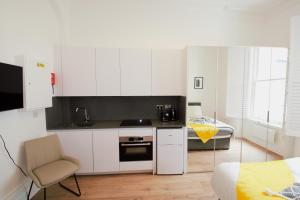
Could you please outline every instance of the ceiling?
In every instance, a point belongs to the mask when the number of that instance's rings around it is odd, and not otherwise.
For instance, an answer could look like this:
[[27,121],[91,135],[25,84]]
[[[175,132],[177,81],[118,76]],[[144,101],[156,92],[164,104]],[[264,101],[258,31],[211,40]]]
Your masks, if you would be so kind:
[[[277,8],[281,6],[297,0],[176,0],[172,2],[176,2],[186,6],[190,6],[200,8],[224,9],[237,11],[244,12],[248,12],[262,14],[271,10],[274,8]],[[163,0],[166,2],[171,2],[173,1]],[[154,1],[156,0],[151,0]]]
[[[288,2],[290,0],[224,0],[227,1],[227,5],[224,5],[229,9],[238,10],[242,11],[257,12],[262,13],[270,10]],[[219,0],[215,0],[217,1]]]

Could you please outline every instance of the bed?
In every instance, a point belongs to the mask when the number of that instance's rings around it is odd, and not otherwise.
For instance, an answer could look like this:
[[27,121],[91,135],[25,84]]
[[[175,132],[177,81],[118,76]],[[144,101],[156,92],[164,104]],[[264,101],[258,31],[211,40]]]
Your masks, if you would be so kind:
[[188,128],[188,150],[215,150],[213,149],[220,150],[228,150],[230,147],[230,140],[234,133],[234,128],[231,126],[223,122],[217,120],[215,124],[213,119],[209,118],[202,115],[201,104],[200,102],[189,102],[188,105],[188,113],[189,121],[193,123],[204,124],[210,124],[217,127],[219,131],[215,136],[205,143],[202,142],[198,137],[195,132],[192,128]]
[[[237,200],[237,184],[240,174],[240,163],[234,162],[230,163],[223,163],[217,166],[214,172],[212,179],[212,187],[219,199],[224,200]],[[300,182],[300,159],[299,157],[297,158],[293,158],[284,160],[286,163],[294,179],[294,182]],[[259,178],[257,177],[253,177],[257,180],[259,180]]]

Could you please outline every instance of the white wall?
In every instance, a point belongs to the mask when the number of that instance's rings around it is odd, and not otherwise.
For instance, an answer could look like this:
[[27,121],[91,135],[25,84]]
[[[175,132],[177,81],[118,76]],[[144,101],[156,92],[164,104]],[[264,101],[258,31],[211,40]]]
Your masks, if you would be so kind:
[[[188,99],[187,97],[188,102],[201,102],[202,106],[202,111],[203,115],[208,116],[213,118],[216,110],[216,106],[217,106],[216,102],[217,84],[216,79],[218,63],[218,47],[191,47],[187,49],[188,63]],[[194,89],[194,77],[203,77],[203,89]]]
[[270,13],[265,13],[266,20],[264,28],[264,37],[265,45],[263,46],[278,46],[289,47],[290,29],[290,18],[293,16],[300,15],[300,1],[298,0],[288,0],[282,5],[273,9]]
[[[53,49],[54,43],[58,42],[60,33],[58,30],[58,19],[55,15],[55,1],[41,0],[29,0],[25,1],[19,0],[0,0],[0,62],[15,64],[15,55],[30,55],[45,58],[51,67],[53,64]],[[0,132],[6,141],[7,146],[11,154],[20,165],[25,168],[24,162],[23,141],[42,136],[46,134],[45,111],[41,110],[33,112],[27,112],[19,110],[0,112]],[[0,177],[0,199],[26,199],[26,192],[23,184],[27,185],[27,192],[28,190],[29,179],[25,180],[21,173],[17,170],[9,159],[3,147],[2,143],[0,143],[0,164],[1,168]]]
[[189,0],[125,0],[89,0],[88,3],[83,0],[71,0],[68,18],[70,23],[68,35],[65,43],[71,45],[92,46],[115,47],[171,48],[183,48],[187,46],[198,45],[215,45],[219,46],[226,45],[262,45],[266,43],[264,35],[265,19],[263,15],[242,14],[241,12],[220,8],[210,4],[203,6],[203,1]]
[[70,9],[66,9],[64,17],[67,31],[64,43],[71,45],[113,47],[130,47],[159,48],[183,48],[187,46],[204,45],[227,46],[279,46],[288,47],[289,43],[289,17],[300,13],[300,4],[299,0],[289,0],[265,12],[244,12],[240,10],[227,9],[223,7],[217,6],[219,1],[175,0],[98,0],[89,0],[88,3],[84,0],[61,0],[67,4]]

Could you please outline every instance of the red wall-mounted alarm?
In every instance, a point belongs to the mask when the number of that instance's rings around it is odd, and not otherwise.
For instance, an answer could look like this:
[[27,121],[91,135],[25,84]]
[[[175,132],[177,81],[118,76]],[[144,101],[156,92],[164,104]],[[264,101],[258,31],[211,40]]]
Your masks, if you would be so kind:
[[51,73],[51,84],[52,86],[56,84],[56,77],[55,73]]

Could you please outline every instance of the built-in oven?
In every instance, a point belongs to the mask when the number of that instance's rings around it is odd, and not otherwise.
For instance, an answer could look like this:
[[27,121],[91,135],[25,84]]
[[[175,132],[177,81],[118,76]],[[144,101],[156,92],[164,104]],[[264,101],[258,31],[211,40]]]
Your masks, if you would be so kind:
[[142,137],[120,137],[119,140],[119,150],[120,162],[137,161],[149,161],[153,160],[153,137],[151,136],[146,136]]

